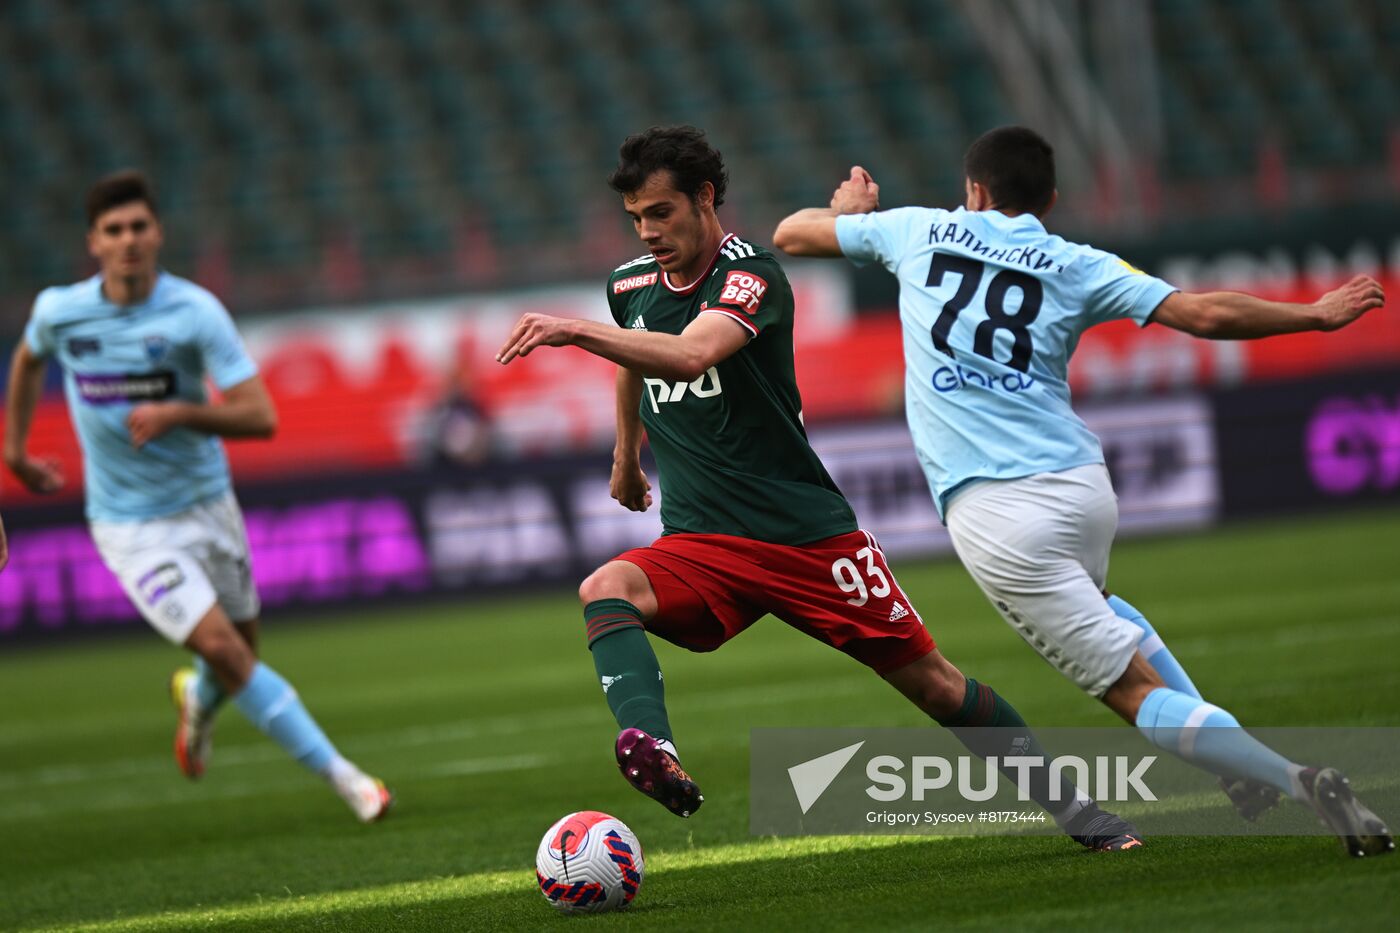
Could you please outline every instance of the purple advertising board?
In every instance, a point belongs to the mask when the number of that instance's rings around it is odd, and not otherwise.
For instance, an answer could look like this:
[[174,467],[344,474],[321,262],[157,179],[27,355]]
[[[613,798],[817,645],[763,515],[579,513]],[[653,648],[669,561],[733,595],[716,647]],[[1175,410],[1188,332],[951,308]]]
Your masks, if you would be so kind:
[[1400,370],[1384,369],[1333,377],[1247,387],[1217,393],[1214,398],[1217,444],[1221,465],[1223,508],[1228,516],[1316,510],[1359,503],[1400,502]]
[[[291,619],[317,608],[413,603],[427,598],[570,587],[618,552],[650,542],[662,532],[656,507],[640,514],[624,510],[609,497],[610,454],[489,463],[474,467],[307,477],[283,483],[243,483],[239,489],[251,546],[253,572],[268,618]],[[1213,521],[1219,509],[1209,408],[1204,398],[1194,395],[1088,410],[1085,419],[1101,437],[1120,497],[1121,526],[1125,533],[1201,526]],[[77,505],[6,511],[13,558],[0,577],[0,643],[141,628],[140,618],[96,553]],[[863,522],[896,561],[950,552],[951,544],[939,520],[902,420],[820,426],[810,432],[814,446]]]

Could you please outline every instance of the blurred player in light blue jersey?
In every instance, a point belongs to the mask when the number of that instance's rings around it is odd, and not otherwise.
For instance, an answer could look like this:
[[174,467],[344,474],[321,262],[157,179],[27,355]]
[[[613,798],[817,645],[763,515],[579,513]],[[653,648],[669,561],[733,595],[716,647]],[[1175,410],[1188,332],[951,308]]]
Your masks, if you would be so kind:
[[[223,305],[205,289],[157,268],[163,235],[152,190],[143,175],[128,170],[99,180],[87,196],[88,246],[101,271],[90,279],[42,291],[11,364],[4,441],[5,465],[31,490],[47,494],[65,483],[54,464],[28,456],[27,438],[49,358],[56,358],[63,369],[66,399],[84,456],[86,512],[97,549],[141,614],[161,635],[196,654],[196,667],[177,670],[170,687],[179,715],[174,752],[181,771],[193,780],[205,771],[216,712],[227,698],[302,764],[326,778],[362,822],[380,818],[392,799],[382,783],[340,756],[302,704],[294,688],[256,657],[259,603],[252,577],[243,519],[234,495],[221,437],[270,437],[277,426],[274,406]],[[223,397],[211,402],[205,387],[207,377]]]
[[1049,234],[1041,222],[1057,201],[1053,151],[1039,135],[1026,128],[1005,126],[974,141],[965,156],[966,206],[955,210],[909,207],[879,211],[878,187],[864,169],[855,166],[826,209],[802,210],[781,222],[773,239],[786,253],[880,263],[899,278],[906,365],[906,411],[918,456],[960,559],[1008,624],[1052,665],[1141,730],[1148,740],[1218,775],[1241,815],[1253,820],[1283,793],[1314,807],[1355,856],[1390,851],[1395,847],[1383,822],[1353,798],[1345,777],[1334,769],[1305,768],[1288,761],[1247,734],[1231,714],[1205,700],[1141,612],[1105,589],[1110,547],[1117,523],[1117,504],[1098,440],[1071,408],[1066,366],[1082,332],[1096,324],[1127,317],[1142,327],[1154,322],[1204,338],[1247,339],[1307,330],[1336,330],[1384,303],[1378,283],[1362,276],[1308,305],[1271,302],[1238,293],[1183,293],[1108,253]]

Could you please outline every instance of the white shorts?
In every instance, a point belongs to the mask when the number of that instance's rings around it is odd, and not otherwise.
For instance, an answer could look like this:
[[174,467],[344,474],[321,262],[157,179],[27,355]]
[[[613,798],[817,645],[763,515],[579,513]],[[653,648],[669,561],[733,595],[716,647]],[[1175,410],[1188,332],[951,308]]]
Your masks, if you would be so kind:
[[232,491],[179,513],[145,521],[123,522],[91,522],[91,531],[97,550],[141,614],[158,632],[173,643],[183,644],[193,629],[217,602],[235,623],[257,618],[260,604],[252,578],[247,537],[241,512]]
[[1118,520],[1117,501],[1106,467],[1097,464],[1007,481],[979,481],[954,494],[947,510],[947,524],[956,552],[979,586],[1014,630],[1044,658],[1091,695],[1100,696],[1123,674],[1142,636],[1142,630],[1113,612],[1103,595],[1111,546]]

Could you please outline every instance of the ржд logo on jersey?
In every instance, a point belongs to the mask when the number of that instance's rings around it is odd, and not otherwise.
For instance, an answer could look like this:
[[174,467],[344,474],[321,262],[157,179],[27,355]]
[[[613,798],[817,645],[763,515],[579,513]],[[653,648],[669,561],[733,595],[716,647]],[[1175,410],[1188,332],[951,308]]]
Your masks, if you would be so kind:
[[645,274],[627,277],[616,280],[613,284],[614,294],[621,294],[628,291],[654,284],[658,278],[657,271]]
[[710,398],[723,393],[716,367],[712,367],[692,382],[679,381],[672,383],[666,380],[648,377],[643,380],[647,395],[654,413],[660,413],[660,405],[679,402],[688,392],[698,398]]
[[763,278],[748,272],[733,270],[728,273],[717,303],[731,304],[751,315],[755,313],[768,289],[768,284]]

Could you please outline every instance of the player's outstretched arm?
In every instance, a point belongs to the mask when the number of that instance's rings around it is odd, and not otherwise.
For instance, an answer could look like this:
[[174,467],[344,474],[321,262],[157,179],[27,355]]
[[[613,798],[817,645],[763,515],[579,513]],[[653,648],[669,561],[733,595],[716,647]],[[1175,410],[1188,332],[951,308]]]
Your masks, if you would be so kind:
[[41,394],[47,359],[32,352],[22,338],[13,355],[9,374],[4,437],[4,458],[6,466],[25,487],[34,492],[43,493],[55,492],[64,486],[64,478],[56,461],[31,458],[27,452],[27,444],[34,412]]
[[539,314],[527,314],[521,318],[496,356],[498,362],[506,364],[517,357],[525,357],[538,346],[575,346],[646,376],[692,381],[741,348],[750,337],[749,331],[721,314],[701,314],[678,335],[621,328],[585,320],[560,318]]
[[789,255],[831,258],[843,256],[836,234],[836,218],[842,214],[867,213],[879,209],[879,187],[866,170],[859,166],[852,166],[849,177],[835,190],[828,208],[809,208],[798,211],[781,221],[774,233],[773,240],[776,247]]
[[1332,331],[1348,325],[1369,311],[1382,307],[1385,297],[1381,285],[1369,276],[1357,276],[1342,286],[1325,294],[1312,304],[1303,304],[1269,301],[1238,292],[1185,293],[1175,292],[1162,301],[1148,320],[1200,337],[1214,339],[1252,339],[1304,331]]
[[275,406],[260,376],[254,376],[224,390],[222,402],[205,404],[180,401],[147,403],[136,406],[128,417],[127,423],[133,446],[138,448],[176,427],[182,427],[224,437],[270,438],[275,434],[277,423]]
[[798,211],[783,219],[774,231],[773,242],[776,248],[791,256],[833,258],[842,256],[836,232],[837,212],[828,208],[807,208]]
[[640,464],[640,449],[644,430],[639,413],[639,406],[643,389],[642,376],[624,367],[618,367],[616,381],[616,412],[617,434],[610,484],[610,495],[628,510],[643,512],[652,504],[651,486]]

